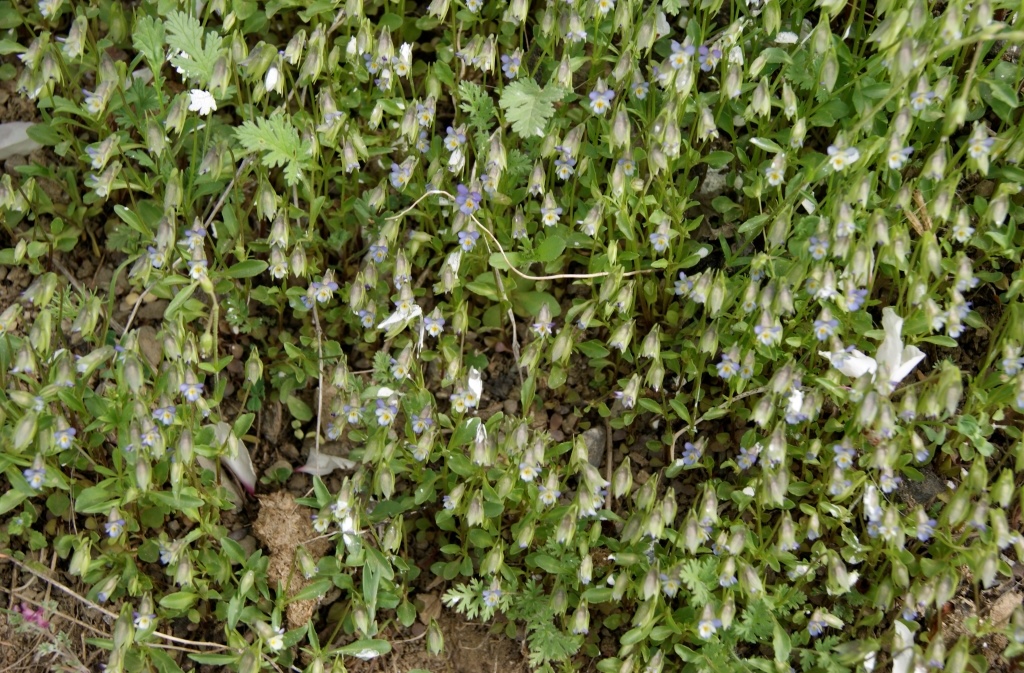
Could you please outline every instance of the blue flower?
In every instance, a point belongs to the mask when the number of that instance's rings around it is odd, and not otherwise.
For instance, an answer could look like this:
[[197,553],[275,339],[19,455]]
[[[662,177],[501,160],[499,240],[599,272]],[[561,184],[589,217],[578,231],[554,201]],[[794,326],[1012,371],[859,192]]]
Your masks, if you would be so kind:
[[482,594],[484,602],[487,607],[493,608],[497,606],[503,593],[500,588],[493,588],[484,590]]
[[561,207],[555,206],[546,206],[541,208],[542,224],[548,227],[553,226],[558,223],[563,210]]
[[447,134],[444,141],[445,147],[451,152],[458,150],[466,141],[466,136],[464,132],[456,129],[451,126],[447,126]]
[[460,183],[457,187],[456,203],[463,214],[467,215],[472,215],[479,209],[482,199],[482,195],[477,191],[470,191],[469,188]]
[[736,463],[741,470],[745,470],[754,466],[758,460],[759,452],[758,446],[755,445],[751,447],[744,447],[740,449],[740,454],[737,458]]
[[636,165],[634,161],[631,157],[623,157],[618,160],[618,164],[622,169],[623,173],[628,177],[632,177],[635,173],[636,169]]
[[117,519],[108,521],[104,524],[105,530],[109,538],[113,539],[119,537],[124,529],[125,521],[122,517]]
[[427,316],[424,320],[425,328],[426,333],[433,337],[437,337],[442,333],[445,322],[445,319],[439,315],[436,317]]
[[362,411],[361,405],[344,404],[342,411],[345,418],[346,422],[353,425],[359,422]]
[[366,309],[361,309],[356,314],[360,319],[361,326],[365,329],[371,329],[375,323],[375,313]]
[[468,252],[472,251],[474,249],[476,242],[479,239],[480,233],[474,230],[475,231],[460,231],[458,235],[460,245],[463,251]]
[[684,450],[681,457],[684,466],[693,466],[702,458],[702,449],[690,442],[686,442],[684,445]]
[[809,252],[814,260],[819,261],[823,259],[827,255],[829,248],[829,243],[827,239],[813,236],[809,240]]
[[937,521],[933,518],[921,517],[925,520],[919,520],[916,531],[916,536],[919,541],[925,542],[929,540],[934,534]]
[[158,269],[163,267],[166,262],[166,253],[163,249],[158,249],[152,246],[148,246],[147,251],[150,263],[152,267]]
[[718,374],[722,379],[727,380],[738,373],[738,364],[728,355],[723,355],[721,362],[716,365]]
[[649,239],[656,252],[660,253],[665,251],[668,247],[669,243],[669,238],[667,232],[658,231],[650,234]]
[[418,136],[416,143],[416,148],[422,155],[428,152],[430,148],[430,144],[427,132],[425,130],[421,130]]
[[846,297],[847,310],[852,312],[860,309],[863,305],[868,295],[868,289],[863,289],[854,288],[849,290]]
[[686,276],[685,272],[680,272],[678,280],[675,281],[675,286],[674,290],[676,295],[681,296],[686,296],[691,292],[694,286],[694,281]]
[[423,416],[413,414],[411,418],[413,432],[418,435],[423,433],[428,429],[433,426],[434,422],[430,416],[425,413]]
[[820,341],[824,341],[833,335],[838,326],[838,320],[834,319],[816,319],[813,324],[815,337]]
[[396,163],[392,163],[391,167],[390,180],[392,184],[396,189],[401,190],[408,184],[411,179],[411,167],[407,166],[401,166]]
[[781,333],[781,326],[761,325],[756,325],[754,328],[755,335],[757,340],[761,345],[768,346],[773,344]]
[[841,470],[846,470],[852,466],[857,453],[854,448],[845,444],[837,444],[833,446],[834,454],[834,464]]
[[510,55],[502,55],[501,57],[502,69],[506,77],[510,79],[514,79],[518,76],[521,64],[521,58],[517,53]]
[[816,610],[807,626],[808,632],[812,637],[819,637],[827,626],[826,622],[821,617],[819,612]]
[[204,384],[196,382],[191,383],[181,383],[178,389],[188,402],[197,402],[202,396]]
[[706,73],[714,69],[721,58],[722,54],[721,50],[717,47],[708,47],[703,45],[697,50],[698,56],[698,61],[700,65],[700,69]]
[[543,337],[552,335],[555,324],[554,322],[538,322],[532,324],[532,329],[538,336]]
[[71,447],[75,436],[77,433],[76,428],[70,427],[62,430],[55,431],[54,436],[54,440],[57,446],[62,449],[65,450]]
[[393,423],[397,416],[398,409],[396,405],[385,403],[383,400],[377,399],[377,408],[375,412],[377,419],[378,425],[383,426],[387,426]]
[[176,415],[176,407],[172,405],[169,406],[158,408],[153,411],[152,417],[163,425],[168,426],[172,424]]
[[576,160],[570,156],[563,155],[563,156],[555,160],[555,173],[558,178],[564,181],[573,175],[575,171]]
[[384,262],[387,258],[388,254],[388,248],[386,244],[381,243],[370,246],[369,251],[370,259],[374,262],[379,264]]
[[1004,357],[1001,362],[1001,366],[1005,374],[1012,377],[1019,373],[1024,367],[1024,357]]
[[434,114],[434,110],[432,106],[428,106],[421,103],[417,103],[416,108],[416,119],[418,124],[423,127],[428,127],[433,122]]
[[42,468],[37,469],[31,468],[23,470],[23,475],[28,482],[30,487],[35,490],[40,490],[45,479],[46,471]]
[[311,284],[311,288],[317,301],[322,304],[327,303],[333,297],[333,292],[338,290],[338,284],[333,281],[329,281],[325,282],[314,282]]
[[674,70],[679,70],[686,64],[688,60],[695,52],[695,48],[691,45],[683,45],[672,39],[671,46],[671,54],[669,58],[669,63]]
[[641,80],[634,82],[632,91],[634,96],[637,100],[643,100],[647,97],[649,90],[649,83]]
[[598,115],[603,115],[611,108],[611,102],[615,96],[615,91],[608,89],[603,91],[599,91],[595,90],[590,92],[589,97],[591,102],[590,106],[593,112]]

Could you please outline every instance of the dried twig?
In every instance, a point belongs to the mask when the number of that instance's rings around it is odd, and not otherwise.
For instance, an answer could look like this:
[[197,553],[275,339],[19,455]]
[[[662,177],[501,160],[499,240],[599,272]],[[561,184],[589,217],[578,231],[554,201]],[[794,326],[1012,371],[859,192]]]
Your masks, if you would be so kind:
[[[117,619],[119,615],[90,600],[58,581],[41,573],[24,563],[6,554],[0,553],[0,560],[7,560],[21,569],[30,573],[104,615],[112,619]],[[177,637],[154,630],[152,635],[160,639],[175,643],[194,647],[217,650],[225,650],[229,649],[226,645],[190,640]],[[176,649],[189,652],[198,653],[203,651],[161,644],[155,646],[167,649]]]

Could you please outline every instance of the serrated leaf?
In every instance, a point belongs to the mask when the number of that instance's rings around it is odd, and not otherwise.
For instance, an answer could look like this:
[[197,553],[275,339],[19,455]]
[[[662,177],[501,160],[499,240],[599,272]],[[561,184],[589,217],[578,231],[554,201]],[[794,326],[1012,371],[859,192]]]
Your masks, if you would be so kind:
[[212,31],[206,32],[204,37],[204,29],[198,19],[180,11],[172,11],[166,16],[165,23],[167,35],[167,43],[171,48],[180,52],[171,59],[171,64],[183,71],[187,77],[196,80],[203,87],[211,79],[215,63],[220,54],[224,38]]
[[162,66],[165,60],[164,44],[165,40],[165,29],[163,23],[156,21],[153,17],[143,16],[136,21],[133,33],[133,47],[144,56],[152,71],[157,72]]
[[289,186],[296,186],[301,178],[302,170],[308,159],[308,147],[301,139],[298,131],[283,113],[278,113],[269,117],[245,122],[235,130],[236,138],[247,152],[263,152],[262,162],[267,168],[285,167],[285,180]]
[[565,91],[558,87],[551,86],[542,88],[533,80],[523,79],[514,82],[504,88],[499,103],[514,131],[522,137],[543,136],[545,128],[555,111],[554,104],[563,98]]

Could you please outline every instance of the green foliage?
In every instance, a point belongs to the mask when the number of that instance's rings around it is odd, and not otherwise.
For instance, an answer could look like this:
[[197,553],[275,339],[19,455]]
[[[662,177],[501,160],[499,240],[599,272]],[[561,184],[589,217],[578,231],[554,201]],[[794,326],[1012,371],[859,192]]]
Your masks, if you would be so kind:
[[309,166],[310,146],[302,141],[298,131],[286,115],[279,113],[266,118],[243,122],[235,131],[237,140],[247,152],[259,152],[263,153],[261,158],[263,165],[269,168],[283,167],[286,183],[290,186],[298,185],[303,176],[303,169]]
[[[539,670],[852,673],[869,667],[977,672],[1024,657],[1024,606],[997,624],[990,604],[1024,556],[1018,518],[1024,462],[1024,187],[1019,2],[658,2],[377,4],[239,0],[185,5],[160,3],[0,3],[0,54],[15,55],[0,71],[41,113],[27,136],[47,148],[0,174],[5,289],[0,295],[0,552],[31,574],[40,551],[49,550],[66,582],[111,616],[96,638],[108,671],[342,669],[348,658],[383,658],[419,619],[430,654],[444,650],[435,604],[524,640],[529,664]],[[8,617],[40,641],[38,652],[77,666],[70,640],[21,606]],[[260,528],[249,516],[275,501],[248,493],[293,492],[269,527],[296,537],[244,547],[232,533]],[[206,640],[184,652],[159,646],[186,621]],[[980,601],[964,619],[946,607]]]
[[565,92],[557,86],[542,87],[532,80],[523,79],[506,86],[499,99],[499,103],[514,131],[524,138],[544,135],[547,124],[555,113],[555,104],[564,98]]

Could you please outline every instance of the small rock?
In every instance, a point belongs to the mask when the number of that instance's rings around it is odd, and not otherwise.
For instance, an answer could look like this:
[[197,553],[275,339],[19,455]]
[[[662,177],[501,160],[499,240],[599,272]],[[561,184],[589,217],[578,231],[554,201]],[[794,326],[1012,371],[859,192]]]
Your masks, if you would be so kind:
[[606,451],[606,432],[604,426],[595,426],[583,432],[582,437],[586,445],[588,454],[588,460],[596,469],[602,466]]
[[157,338],[156,330],[151,325],[144,325],[138,329],[137,340],[140,351],[153,368],[157,368],[162,360],[162,348]]
[[166,300],[156,300],[146,304],[145,299],[137,314],[137,318],[141,320],[162,320],[169,302]]
[[258,545],[256,538],[252,535],[247,534],[237,540],[238,543],[245,552],[247,556],[251,556],[255,551]]
[[519,402],[518,399],[506,399],[503,404],[505,414],[508,416],[513,416],[517,414]]

